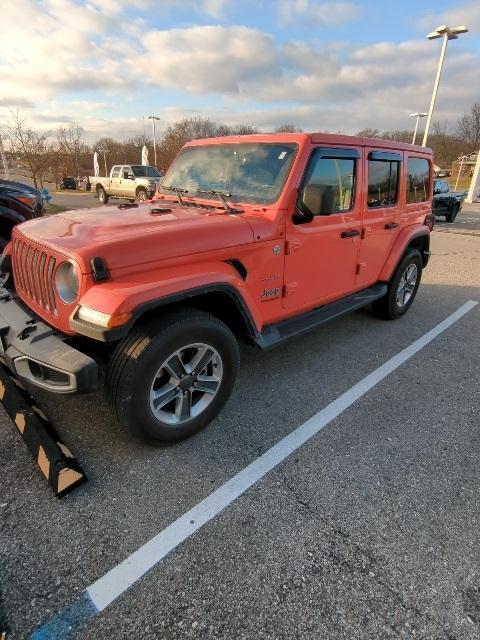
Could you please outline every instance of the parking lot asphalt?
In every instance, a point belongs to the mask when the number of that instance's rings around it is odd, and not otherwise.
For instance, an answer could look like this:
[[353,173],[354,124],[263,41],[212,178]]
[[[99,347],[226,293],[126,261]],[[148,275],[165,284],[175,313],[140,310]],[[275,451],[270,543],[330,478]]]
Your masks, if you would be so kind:
[[[174,551],[94,619],[72,633],[72,638],[102,638],[341,639],[415,638],[457,640],[480,637],[479,425],[480,304],[399,367]],[[460,216],[447,232],[440,223],[432,237],[432,256],[416,301],[407,315],[395,322],[377,321],[367,309],[354,313],[265,354],[243,345],[241,373],[234,393],[221,415],[199,435],[175,446],[154,448],[139,442],[115,424],[100,393],[78,398],[58,398],[36,393],[39,402],[86,469],[90,481],[60,501],[53,497],[9,418],[0,410],[1,463],[0,514],[0,621],[8,630],[7,638],[28,638],[36,628],[79,597],[86,588],[305,421],[470,300],[480,300],[480,238],[462,231]],[[480,209],[472,207],[466,215],[480,219]]]

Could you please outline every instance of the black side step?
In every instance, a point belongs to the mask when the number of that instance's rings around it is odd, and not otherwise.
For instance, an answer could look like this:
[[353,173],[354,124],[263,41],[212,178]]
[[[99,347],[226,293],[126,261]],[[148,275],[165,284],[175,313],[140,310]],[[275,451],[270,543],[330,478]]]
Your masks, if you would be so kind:
[[337,301],[328,304],[298,316],[268,326],[256,337],[255,342],[263,351],[278,345],[292,337],[301,335],[324,323],[344,314],[354,311],[384,296],[387,292],[387,283],[378,283],[369,288]]

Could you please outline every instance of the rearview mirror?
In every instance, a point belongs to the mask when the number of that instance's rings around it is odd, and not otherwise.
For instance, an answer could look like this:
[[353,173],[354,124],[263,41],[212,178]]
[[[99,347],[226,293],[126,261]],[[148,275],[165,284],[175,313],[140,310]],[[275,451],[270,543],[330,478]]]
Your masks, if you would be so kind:
[[300,195],[299,207],[305,215],[311,217],[320,215],[325,216],[332,214],[334,210],[333,203],[334,192],[331,186],[316,184],[311,183],[305,186]]

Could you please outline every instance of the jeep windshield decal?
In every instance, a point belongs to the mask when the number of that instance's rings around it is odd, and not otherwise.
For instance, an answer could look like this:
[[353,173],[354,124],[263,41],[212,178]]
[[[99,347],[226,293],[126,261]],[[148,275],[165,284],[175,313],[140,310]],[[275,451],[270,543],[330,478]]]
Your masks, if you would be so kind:
[[[257,204],[271,204],[278,199],[291,168],[298,146],[294,143],[227,143],[188,147],[184,148],[169,169],[164,179],[165,185],[174,185],[178,189],[186,190],[191,198],[197,196],[204,198],[209,195],[218,200],[218,193],[226,194],[234,202]],[[160,191],[169,189],[160,185]]]

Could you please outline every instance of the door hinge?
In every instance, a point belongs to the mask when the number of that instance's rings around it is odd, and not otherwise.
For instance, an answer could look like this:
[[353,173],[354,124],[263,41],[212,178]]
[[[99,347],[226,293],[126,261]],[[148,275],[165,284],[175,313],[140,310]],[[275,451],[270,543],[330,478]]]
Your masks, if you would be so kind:
[[301,245],[301,241],[297,239],[293,239],[286,242],[285,249],[285,254],[288,255],[292,254],[295,251],[299,249]]
[[361,273],[366,267],[366,263],[362,262],[357,264],[356,273],[357,275]]
[[282,297],[287,297],[293,295],[296,291],[298,284],[297,282],[290,282],[292,283],[285,284],[283,287],[282,293]]

